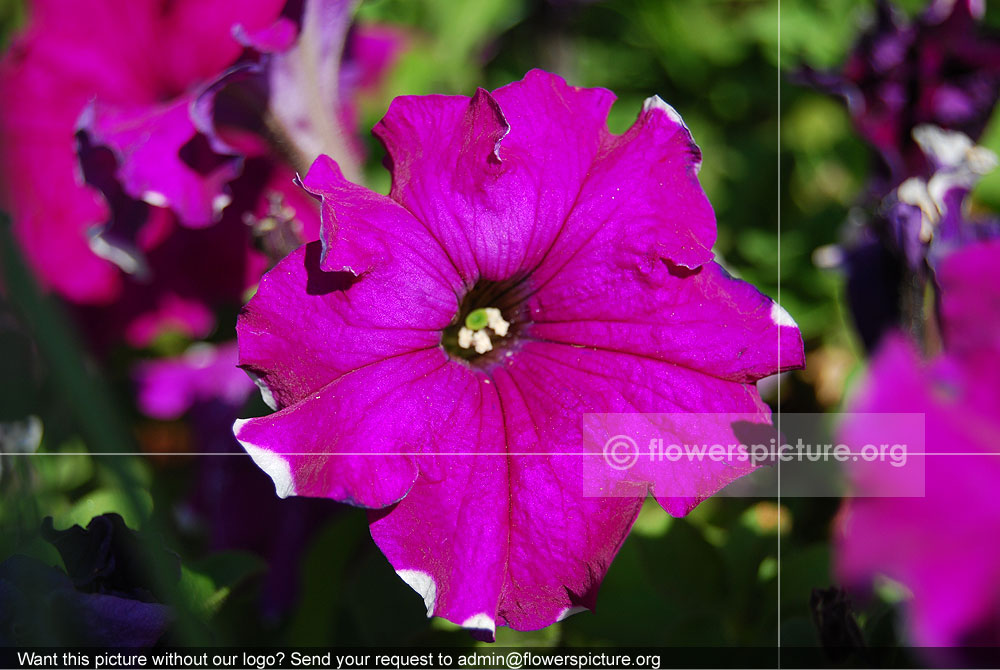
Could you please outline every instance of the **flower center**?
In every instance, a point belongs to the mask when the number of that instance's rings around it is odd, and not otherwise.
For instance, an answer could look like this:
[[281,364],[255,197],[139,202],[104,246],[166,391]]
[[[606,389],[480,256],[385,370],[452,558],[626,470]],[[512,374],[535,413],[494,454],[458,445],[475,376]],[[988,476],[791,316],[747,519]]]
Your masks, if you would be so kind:
[[442,345],[448,354],[476,366],[484,366],[510,351],[519,330],[525,319],[520,310],[520,299],[523,283],[518,281],[498,282],[480,281],[466,294],[452,323],[442,333]]
[[276,191],[271,191],[266,194],[268,208],[263,217],[258,217],[252,212],[246,212],[243,217],[243,223],[249,227],[259,248],[275,263],[289,254],[303,244],[303,223],[298,219],[296,210],[287,203],[283,195]]
[[479,308],[469,313],[465,320],[465,325],[459,329],[457,337],[458,346],[462,349],[474,349],[477,354],[484,354],[493,350],[492,336],[500,338],[506,337],[509,331],[510,323],[504,319],[499,309],[492,307]]

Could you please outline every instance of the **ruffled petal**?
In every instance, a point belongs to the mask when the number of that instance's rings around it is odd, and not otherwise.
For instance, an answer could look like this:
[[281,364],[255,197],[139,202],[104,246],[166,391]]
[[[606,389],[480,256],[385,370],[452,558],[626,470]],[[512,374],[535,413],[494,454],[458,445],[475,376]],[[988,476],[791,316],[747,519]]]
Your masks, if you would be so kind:
[[415,214],[450,253],[464,276],[503,279],[533,270],[542,277],[558,270],[562,262],[606,229],[619,236],[622,262],[645,263],[662,258],[693,268],[710,260],[715,234],[714,214],[695,176],[701,155],[677,113],[656,98],[650,100],[632,129],[622,137],[609,134],[605,120],[614,95],[602,89],[580,89],[567,86],[561,78],[536,70],[491,95],[481,89],[474,98],[434,96],[397,98],[374,131],[389,151],[393,176],[392,197]]
[[[500,612],[504,622],[517,629],[534,629],[556,622],[574,607],[594,607],[598,587],[631,526],[648,490],[671,514],[682,515],[734,479],[754,469],[752,464],[715,463],[694,467],[687,463],[661,463],[626,473],[632,490],[605,497],[587,480],[601,474],[594,455],[585,450],[582,430],[585,413],[655,412],[684,413],[734,412],[767,422],[766,409],[753,387],[721,380],[663,363],[622,353],[531,341],[493,374],[503,402],[509,456],[510,526],[508,577]],[[739,443],[728,424],[712,433],[697,433],[707,442]]]
[[[630,267],[619,267],[604,254],[592,253],[567,264],[561,273],[536,291],[527,303],[534,320],[527,328],[527,336],[578,346],[589,346],[658,359],[732,381],[753,382],[781,370],[801,367],[804,363],[803,343],[798,328],[784,309],[744,281],[734,279],[716,263],[708,263],[694,272],[672,269],[661,263],[645,273]],[[595,248],[602,242],[614,243],[609,239],[598,239]]]
[[505,455],[504,418],[496,389],[483,373],[474,374],[451,362],[447,374],[454,381],[463,380],[454,390],[440,390],[441,396],[451,395],[451,407],[440,414],[435,406],[419,408],[413,416],[448,417],[430,444],[437,456],[415,459],[421,473],[405,498],[391,508],[370,513],[372,537],[403,580],[423,596],[429,617],[435,614],[472,630],[480,638],[493,640],[508,561],[509,515],[508,459]]
[[279,152],[301,173],[319,156],[325,154],[335,159],[349,178],[356,181],[360,179],[360,161],[363,151],[354,135],[354,115],[350,102],[353,86],[350,76],[344,77],[342,58],[356,0],[307,0],[301,3],[288,3],[285,13],[270,26],[254,31],[238,25],[234,33],[242,43],[257,52],[257,58],[234,68],[214,80],[197,98],[193,107],[195,123],[217,149],[247,148],[249,135],[262,145],[271,142],[273,151]]
[[466,449],[466,443],[458,438],[480,424],[478,410],[482,401],[475,392],[478,383],[469,369],[451,364],[437,347],[399,355],[356,369],[291,406],[269,416],[236,422],[235,435],[262,469],[274,479],[279,494],[325,497],[368,508],[380,508],[398,502],[410,489],[421,470],[433,477],[445,476],[436,465],[435,453]]
[[113,257],[93,245],[102,241],[89,233],[108,223],[109,209],[97,192],[83,183],[74,154],[74,130],[81,112],[93,99],[116,110],[155,109],[162,101],[184,96],[205,77],[214,76],[240,54],[241,47],[231,36],[231,26],[237,22],[256,28],[271,22],[281,8],[282,0],[256,0],[246,3],[207,2],[184,0],[164,6],[154,2],[123,3],[100,0],[86,4],[41,0],[31,3],[27,24],[0,60],[0,96],[6,101],[0,108],[0,167],[3,189],[1,205],[13,215],[15,234],[44,282],[72,300],[85,303],[107,303],[119,296],[123,283]]
[[566,232],[553,247],[548,260],[534,276],[541,282],[563,267],[567,258],[575,258],[592,250],[594,244],[611,242],[612,235],[617,240],[606,255],[612,259],[646,269],[662,260],[688,268],[695,268],[711,260],[716,228],[714,213],[697,179],[702,155],[680,115],[655,95],[646,101],[635,123],[626,133],[606,140],[597,161],[593,165],[565,227]]
[[328,158],[321,157],[305,180],[305,186],[323,199],[324,250],[316,243],[304,246],[281,262],[261,280],[260,290],[246,306],[238,326],[241,366],[259,377],[281,407],[291,405],[324,385],[357,368],[398,354],[440,345],[440,331],[454,318],[458,305],[456,294],[462,287],[442,255],[419,225],[395,203],[344,180]]
[[396,98],[373,132],[388,149],[393,177],[391,197],[413,212],[449,252],[464,277],[503,279],[537,265],[560,231],[606,131],[606,116],[614,96],[604,89],[578,89],[569,86],[559,77],[535,70],[523,79],[491,94],[481,89],[471,100],[463,96],[411,96]]
[[[651,491],[670,513],[681,515],[755,466],[750,462],[686,463],[659,463],[630,472],[631,494],[600,496],[586,487],[586,476],[595,477],[583,448],[581,425],[584,413],[651,412],[731,412],[757,423],[767,423],[768,412],[753,388],[634,356],[546,343],[529,343],[483,380],[475,393],[468,389],[451,416],[464,424],[461,432],[438,443],[441,450],[451,450],[454,438],[479,455],[440,456],[433,474],[423,470],[407,496],[390,509],[372,513],[372,536],[403,579],[424,596],[429,614],[440,615],[489,639],[498,624],[524,630],[543,628],[581,607],[593,608],[599,585],[637,515],[647,491]],[[740,444],[730,422],[712,425],[702,417],[691,416],[685,434],[710,443]],[[483,428],[502,427],[503,434]]]
[[204,227],[217,221],[232,198],[226,185],[240,173],[243,161],[235,157],[219,155],[208,145],[208,140],[197,132],[189,114],[190,98],[181,98],[161,107],[125,109],[94,103],[85,110],[80,122],[80,132],[86,134],[91,145],[109,147],[116,155],[118,166],[118,176],[126,193],[135,199],[157,207],[168,207],[176,213],[183,226]]

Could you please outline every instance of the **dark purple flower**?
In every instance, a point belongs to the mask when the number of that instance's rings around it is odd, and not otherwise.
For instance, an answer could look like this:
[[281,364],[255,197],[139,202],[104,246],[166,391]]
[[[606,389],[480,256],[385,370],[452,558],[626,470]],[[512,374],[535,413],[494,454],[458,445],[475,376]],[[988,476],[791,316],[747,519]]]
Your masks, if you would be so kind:
[[118,514],[104,514],[91,519],[86,529],[76,525],[64,530],[54,530],[51,518],[45,518],[41,536],[56,548],[66,569],[66,574],[29,557],[15,555],[0,564],[0,645],[152,646],[164,635],[173,619],[172,609],[162,603],[165,589],[180,579],[180,562],[176,555],[164,549],[155,539],[129,529]]
[[849,250],[843,253],[842,265],[846,275],[845,296],[855,327],[867,351],[874,351],[884,334],[898,328],[901,316],[900,289],[904,275],[903,264],[899,257],[872,235],[866,234],[863,239],[857,240]]
[[958,131],[948,131],[932,126],[920,126],[914,130],[914,138],[934,170],[929,178],[911,177],[905,180],[889,198],[887,218],[891,240],[901,251],[912,272],[923,272],[926,258],[932,267],[940,260],[963,245],[980,240],[998,236],[1000,228],[993,220],[975,220],[968,212],[968,197],[978,180],[997,166],[997,158],[991,151],[975,145],[970,138]]
[[[236,437],[274,481],[278,494],[325,497],[370,509],[371,535],[402,578],[422,595],[428,610],[491,639],[497,625],[536,630],[594,603],[598,586],[650,490],[671,514],[683,514],[748,469],[720,463],[663,469],[622,497],[583,495],[582,421],[584,413],[735,412],[766,422],[770,414],[756,391],[757,379],[803,364],[802,340],[789,314],[751,286],[729,276],[711,259],[716,219],[696,177],[701,155],[677,112],[657,97],[648,98],[633,127],[622,136],[609,133],[605,121],[614,96],[607,90],[573,88],[556,76],[537,70],[490,94],[396,98],[375,131],[387,149],[394,182],[388,198],[347,182],[329,157],[317,159],[302,185],[322,201],[323,240],[298,249],[267,274],[238,322],[241,367],[258,377],[278,412],[235,424]],[[698,435],[708,441],[739,442],[728,425]]]
[[806,82],[845,98],[857,130],[877,152],[881,162],[878,186],[872,190],[879,194],[912,176],[929,177],[930,166],[911,134],[917,127],[927,124],[961,132],[975,140],[981,135],[1000,94],[1000,39],[976,25],[985,8],[982,0],[937,0],[912,23],[902,19],[888,0],[878,0],[875,22],[861,37],[840,72],[822,73],[807,69],[800,75]]
[[83,592],[115,595],[149,602],[165,599],[161,583],[175,583],[180,577],[180,561],[176,555],[158,547],[158,543],[128,528],[120,515],[109,513],[93,517],[85,529],[78,525],[62,530],[55,530],[50,516],[43,521],[42,537],[57,549],[75,588]]
[[79,591],[66,574],[35,559],[15,554],[0,564],[0,646],[78,646],[101,647],[144,647],[153,645],[165,634],[173,619],[172,611],[167,606],[117,595]]
[[964,246],[984,240],[1000,238],[1000,219],[972,215],[969,208],[970,193],[981,177],[996,167],[997,158],[991,151],[976,145],[963,133],[926,125],[913,130],[914,139],[926,156],[932,171],[928,178],[909,177],[886,196],[875,214],[859,232],[846,251],[838,254],[835,264],[842,265],[847,275],[847,298],[856,325],[867,350],[874,351],[882,335],[900,327],[914,327],[914,321],[922,321],[924,286],[929,281],[935,281],[935,271],[944,259]]

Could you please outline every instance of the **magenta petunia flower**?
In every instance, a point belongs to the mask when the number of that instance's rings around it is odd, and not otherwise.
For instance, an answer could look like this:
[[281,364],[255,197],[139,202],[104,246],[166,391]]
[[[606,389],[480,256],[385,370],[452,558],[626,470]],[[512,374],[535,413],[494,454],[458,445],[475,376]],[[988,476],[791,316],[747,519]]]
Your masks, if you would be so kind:
[[[237,438],[275,483],[278,494],[326,497],[369,509],[372,537],[402,578],[422,596],[429,611],[491,639],[497,625],[536,630],[594,603],[598,586],[638,513],[647,486],[627,497],[588,497],[583,494],[582,418],[586,412],[736,412],[767,417],[754,384],[759,378],[803,364],[802,341],[794,323],[780,307],[712,262],[715,218],[696,176],[702,156],[676,111],[657,97],[649,98],[629,132],[611,135],[605,121],[614,96],[606,90],[572,88],[555,75],[533,70],[522,81],[474,95],[396,98],[374,132],[388,150],[393,182],[389,198],[347,182],[331,159],[319,157],[302,184],[322,201],[322,241],[302,247],[268,272],[237,324],[241,366],[257,378],[276,414],[235,423]],[[681,515],[736,476],[726,463],[687,469],[700,495],[679,497],[659,487],[652,492],[672,512]]]
[[235,408],[242,407],[253,388],[253,383],[236,368],[237,354],[235,341],[216,346],[200,343],[191,346],[182,356],[149,361],[139,364],[135,371],[135,378],[138,386],[137,405],[146,415],[165,420],[178,418],[197,404],[218,404]]
[[375,89],[397,57],[405,39],[402,32],[382,25],[351,25],[356,0],[308,0],[304,2],[288,2],[281,16],[271,25],[257,32],[237,25],[234,33],[248,47],[248,56],[201,91],[192,108],[192,119],[217,151],[225,154],[264,155],[304,173],[319,154],[333,156],[351,181],[359,181],[364,149],[357,136],[357,94]]
[[[77,303],[100,305],[100,312],[84,307],[85,323],[101,340],[117,341],[123,332],[130,345],[143,346],[165,329],[175,329],[190,337],[203,337],[213,330],[215,308],[239,303],[245,290],[255,284],[267,262],[318,236],[319,216],[315,201],[291,183],[297,169],[303,171],[321,150],[358,162],[354,101],[359,90],[377,85],[398,52],[402,37],[388,29],[365,25],[350,32],[354,0],[262,0],[236,5],[214,2],[176,2],[165,8],[150,0],[139,1],[127,11],[103,0],[83,14],[63,3],[44,1],[31,4],[29,25],[0,63],[0,93],[9,103],[0,108],[0,164],[7,189],[0,204],[12,211],[17,237],[44,282]],[[215,95],[235,73],[252,70],[262,77],[276,64],[282,67],[265,85],[263,98],[227,97],[219,116],[224,121],[253,119],[254,129],[262,129],[275,100],[301,101],[312,114],[273,116],[296,132],[275,132],[236,143],[232,135],[216,133]],[[246,47],[252,37],[260,39],[272,35],[267,55]],[[298,140],[318,136],[326,140],[314,147]],[[253,237],[259,237],[265,255],[256,252]],[[314,120],[323,117],[320,134]]]
[[[1000,403],[1000,387],[995,381],[1000,373],[1000,293],[993,278],[1000,256],[1000,242],[974,244],[950,256],[942,263],[938,275],[942,293],[941,308],[945,352],[930,361],[922,361],[912,345],[900,336],[887,337],[871,366],[869,377],[852,403],[852,411],[872,413],[915,412],[925,415],[925,496],[909,498],[863,497],[877,481],[856,480],[857,496],[844,503],[838,522],[836,571],[843,583],[863,590],[880,574],[901,583],[912,595],[905,607],[911,644],[934,647],[1000,644],[1000,555],[993,539],[1000,534],[1000,505],[995,494],[1000,475],[1000,423],[995,412]],[[847,421],[841,432],[845,442],[859,444],[869,441],[863,421]]]
[[[121,291],[122,276],[115,266],[94,252],[87,232],[110,221],[110,208],[99,192],[83,183],[77,163],[74,135],[82,112],[96,99],[86,121],[92,121],[115,148],[121,148],[129,132],[142,132],[139,123],[154,117],[174,120],[169,133],[145,137],[143,158],[153,158],[153,162],[132,161],[122,172],[134,195],[156,206],[175,205],[181,213],[195,212],[198,224],[211,219],[213,199],[219,208],[221,191],[209,192],[191,185],[195,175],[178,156],[167,156],[169,142],[177,149],[195,138],[194,129],[183,119],[185,102],[199,83],[217,75],[237,59],[243,48],[230,34],[235,22],[260,27],[269,24],[281,9],[282,0],[258,0],[248,3],[182,1],[166,5],[146,0],[126,5],[105,1],[83,4],[53,0],[38,0],[30,4],[28,25],[0,62],[0,165],[4,187],[2,206],[11,212],[17,237],[43,281],[68,297],[79,302],[109,302]],[[148,189],[149,170],[161,168],[164,159],[179,163],[184,179],[178,179],[176,191]],[[225,176],[217,173],[216,187]]]

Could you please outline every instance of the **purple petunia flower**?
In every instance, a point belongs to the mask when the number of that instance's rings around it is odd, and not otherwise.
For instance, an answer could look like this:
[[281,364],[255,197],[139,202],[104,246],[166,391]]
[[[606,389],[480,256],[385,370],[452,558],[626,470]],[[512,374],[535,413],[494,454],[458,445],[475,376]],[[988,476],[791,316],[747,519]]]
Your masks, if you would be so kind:
[[976,180],[992,167],[995,158],[975,145],[1000,97],[1000,38],[978,25],[986,8],[982,0],[935,0],[913,21],[904,20],[888,0],[878,0],[875,21],[861,36],[841,71],[823,73],[806,68],[799,73],[799,80],[844,98],[858,133],[875,149],[879,162],[866,196],[873,210],[863,231],[837,257],[848,276],[848,302],[866,349],[874,351],[884,334],[900,326],[916,334],[921,329],[924,286],[941,258],[965,244],[998,235],[1000,228],[996,221],[972,222],[965,201]]
[[[285,136],[220,133],[215,121],[253,120],[259,130],[275,99],[310,101],[312,110],[328,116],[322,149],[357,163],[360,148],[354,135],[356,92],[376,85],[398,52],[402,39],[392,30],[364,25],[349,32],[353,0],[258,0],[237,5],[214,2],[177,2],[162,12],[158,2],[144,0],[124,11],[104,0],[82,14],[65,3],[42,1],[31,4],[29,25],[0,63],[0,93],[9,103],[0,108],[0,167],[4,174],[3,206],[12,210],[17,238],[44,282],[85,308],[79,310],[100,345],[123,336],[132,346],[146,346],[158,333],[171,328],[196,339],[214,328],[214,309],[239,303],[271,260],[318,236],[317,204],[292,184],[296,169],[304,170],[317,154],[305,156],[300,166],[273,147],[291,147]],[[217,119],[215,96],[237,72],[267,72],[272,61],[285,66],[267,85],[285,84],[260,99],[227,97]],[[249,36],[285,36],[264,56],[247,47]],[[313,99],[323,77],[332,78],[335,95]],[[317,31],[325,37],[321,43],[299,38]],[[305,133],[298,118],[280,118]]]
[[173,610],[160,602],[164,589],[177,583],[181,575],[179,558],[161,545],[157,538],[129,529],[120,515],[110,513],[93,517],[85,529],[77,525],[64,530],[55,530],[49,517],[42,524],[42,537],[56,548],[66,569],[66,573],[27,556],[15,555],[0,563],[0,646],[152,646],[166,634],[175,617]]
[[947,131],[935,126],[920,126],[914,130],[914,138],[932,165],[933,173],[927,181],[917,176],[908,178],[891,194],[886,217],[889,236],[895,247],[899,249],[911,271],[922,274],[926,258],[933,268],[939,260],[963,245],[1000,234],[1000,227],[992,220],[976,220],[969,216],[967,198],[980,178],[997,167],[997,157],[989,150],[975,145],[969,137],[958,131]]
[[[90,118],[107,134],[113,122],[123,131],[132,123],[159,116],[178,119],[172,135],[148,144],[149,151],[167,151],[159,140],[172,139],[181,144],[194,139],[193,128],[183,137],[183,110],[193,87],[217,75],[237,59],[243,48],[230,34],[234,22],[260,27],[272,22],[283,4],[280,0],[257,0],[247,3],[183,1],[164,7],[162,3],[146,0],[121,5],[106,1],[82,4],[55,0],[36,0],[30,4],[28,26],[0,61],[0,96],[5,102],[0,109],[0,167],[3,173],[3,207],[11,212],[16,235],[43,281],[70,299],[82,302],[109,302],[121,294],[122,276],[113,264],[94,253],[87,231],[110,221],[113,203],[101,198],[99,192],[82,182],[73,139],[81,113],[90,104],[96,107]],[[142,188],[145,170],[158,169],[162,154],[153,164],[133,162],[124,168],[132,186]],[[159,192],[136,193],[156,205],[169,204]],[[193,177],[186,167],[187,186]],[[185,200],[181,211],[195,200]]]
[[[852,411],[872,413],[915,412],[925,414],[926,477],[924,498],[863,497],[878,481],[855,480],[857,496],[844,503],[838,522],[836,572],[845,585],[866,588],[878,574],[902,584],[912,595],[906,607],[911,644],[934,647],[1000,644],[1000,559],[994,539],[1000,534],[1000,505],[995,494],[1000,475],[1000,461],[996,457],[1000,428],[995,409],[1000,405],[1000,387],[995,383],[1000,371],[1000,292],[993,277],[1000,259],[1000,242],[992,241],[969,246],[945,259],[939,270],[944,352],[929,362],[921,361],[912,344],[900,336],[887,337],[872,363],[868,380],[852,403]],[[859,445],[869,440],[863,420],[852,420],[842,427],[843,442]]]
[[983,31],[976,23],[986,9],[982,0],[936,0],[913,22],[905,22],[888,0],[878,0],[876,20],[862,36],[839,73],[822,73],[806,68],[800,78],[821,89],[844,96],[858,132],[877,151],[881,161],[879,182],[874,191],[880,194],[911,176],[927,177],[930,166],[911,134],[916,127],[927,124],[961,132],[976,140],[982,133],[1000,94],[1000,39]]
[[168,606],[116,594],[80,591],[65,573],[34,558],[16,554],[0,562],[0,645],[7,647],[38,646],[147,647],[156,644],[167,632],[174,619],[174,613]]
[[988,149],[976,145],[963,133],[925,124],[914,129],[914,140],[924,153],[933,171],[928,178],[909,177],[883,199],[874,218],[860,230],[846,252],[833,255],[834,262],[840,262],[847,274],[847,299],[856,325],[867,350],[874,351],[883,335],[896,329],[905,311],[911,320],[922,311],[924,283],[935,280],[935,271],[944,259],[967,245],[1000,237],[1000,220],[993,216],[974,215],[970,210],[970,195],[977,182],[997,166],[997,157]]
[[353,100],[361,89],[377,87],[382,74],[394,61],[403,42],[401,32],[378,26],[350,26],[357,0],[308,0],[288,3],[281,17],[266,29],[254,31],[237,25],[234,32],[252,55],[207,86],[192,106],[192,119],[217,151],[228,154],[266,155],[303,173],[319,154],[332,155],[351,181],[359,181],[364,148],[355,136],[357,110]]
[[322,201],[322,239],[291,254],[266,275],[238,321],[240,365],[258,379],[276,414],[235,423],[236,437],[274,481],[279,495],[324,496],[368,509],[372,537],[402,578],[422,595],[428,610],[491,640],[497,625],[536,630],[595,603],[597,588],[650,490],[670,512],[682,515],[741,473],[723,462],[680,471],[679,489],[638,481],[639,492],[616,498],[583,495],[582,418],[587,412],[733,412],[768,418],[754,382],[803,363],[801,335],[787,313],[748,284],[731,277],[713,261],[714,213],[696,177],[701,155],[677,112],[657,97],[647,100],[635,124],[623,136],[609,133],[605,121],[614,96],[607,90],[573,88],[554,75],[535,70],[511,85],[474,95],[396,98],[374,132],[387,148],[393,180],[390,198],[349,183],[327,156],[317,159],[302,184]]

